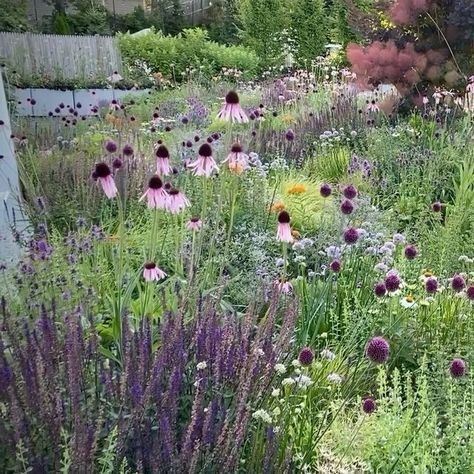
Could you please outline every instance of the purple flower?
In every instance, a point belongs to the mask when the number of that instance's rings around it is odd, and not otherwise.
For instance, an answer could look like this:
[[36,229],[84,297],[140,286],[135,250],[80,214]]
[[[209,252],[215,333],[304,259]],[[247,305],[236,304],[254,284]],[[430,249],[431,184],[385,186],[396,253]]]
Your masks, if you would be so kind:
[[438,289],[438,282],[436,278],[432,277],[429,278],[425,280],[425,288],[428,293],[436,293],[436,292]]
[[108,140],[105,144],[105,148],[108,153],[115,153],[117,150],[117,145],[114,141],[110,140]]
[[346,215],[348,215],[352,213],[354,209],[354,205],[353,204],[349,199],[346,199],[341,203],[340,208],[341,212]]
[[351,184],[350,184],[343,189],[343,195],[348,199],[353,199],[357,196],[358,192],[356,188]]
[[435,212],[440,212],[442,207],[441,203],[438,201],[433,203],[432,204],[432,210]]
[[285,136],[288,141],[293,141],[295,138],[295,134],[294,132],[291,128],[287,130]]
[[376,409],[376,403],[374,399],[370,397],[365,399],[362,402],[362,409],[365,414],[372,414]]
[[371,339],[368,343],[366,347],[366,354],[369,360],[375,363],[381,364],[387,362],[389,355],[389,345],[387,341],[382,337],[376,336]]
[[354,244],[358,241],[359,237],[359,233],[358,233],[357,229],[353,228],[354,227],[349,227],[344,231],[343,235],[344,241],[348,244]]
[[327,183],[323,183],[320,188],[320,195],[324,198],[326,198],[330,196],[332,192],[332,190],[331,186]]
[[341,271],[341,263],[338,259],[334,260],[330,263],[330,267],[333,272],[337,273]]
[[405,248],[404,253],[406,258],[410,260],[412,260],[416,257],[417,253],[417,250],[415,246],[413,245],[407,245]]
[[385,278],[384,282],[385,282],[386,289],[390,292],[393,292],[399,289],[401,282],[401,280],[397,273],[389,273]]
[[311,348],[309,347],[305,347],[300,351],[299,358],[300,363],[304,366],[308,366],[313,362],[314,358],[314,354]]
[[466,295],[469,300],[474,301],[474,286],[469,286],[466,290]]
[[117,157],[112,161],[112,165],[114,169],[120,169],[123,165],[123,164],[122,160],[118,157]]
[[374,292],[377,297],[382,297],[386,295],[387,290],[386,286],[384,282],[379,282],[375,284],[374,288]]
[[133,148],[130,144],[126,144],[123,148],[123,155],[126,156],[132,156],[134,152]]
[[465,287],[465,281],[463,277],[461,275],[457,274],[453,276],[451,283],[452,289],[457,292],[458,292],[464,289]]
[[455,378],[460,378],[464,376],[465,374],[466,369],[466,365],[464,360],[459,358],[454,358],[451,362],[449,366],[449,370],[452,377]]

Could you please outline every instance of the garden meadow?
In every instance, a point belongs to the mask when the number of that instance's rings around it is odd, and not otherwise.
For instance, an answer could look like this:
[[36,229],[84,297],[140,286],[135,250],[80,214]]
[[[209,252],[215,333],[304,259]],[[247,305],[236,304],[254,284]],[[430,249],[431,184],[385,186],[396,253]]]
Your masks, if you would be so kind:
[[[138,82],[149,91],[97,103],[91,86],[88,99],[80,104],[51,103],[49,116],[30,121],[16,114],[10,84],[18,84],[8,64],[2,68],[10,100],[16,158],[20,174],[22,207],[30,225],[21,232],[13,215],[10,223],[22,255],[17,264],[0,263],[0,471],[8,473],[420,473],[474,473],[474,338],[474,135],[473,112],[474,77],[448,56],[418,50],[408,42],[402,49],[394,41],[348,46],[346,62],[340,51],[297,65],[289,52],[282,63],[260,68],[258,55],[242,46],[225,46],[210,42],[202,30],[188,30],[181,37],[164,36],[153,31],[137,39],[125,34],[120,39],[129,70],[125,78],[117,70],[104,81],[112,91]],[[391,12],[395,22],[406,23],[402,7]],[[157,48],[170,58],[152,61]]]

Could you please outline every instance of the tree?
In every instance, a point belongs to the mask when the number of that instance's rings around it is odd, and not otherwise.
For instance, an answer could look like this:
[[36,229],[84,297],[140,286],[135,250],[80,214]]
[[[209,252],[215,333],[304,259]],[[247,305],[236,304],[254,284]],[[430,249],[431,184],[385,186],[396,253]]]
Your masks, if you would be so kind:
[[288,26],[289,20],[288,9],[283,0],[240,0],[238,5],[239,17],[242,27],[242,36],[245,44],[254,49],[261,58],[267,63],[271,63],[272,61],[279,52],[279,44],[275,41],[275,37],[279,35]]
[[10,0],[0,0],[0,31],[20,32],[29,30],[29,24],[27,16],[27,7],[26,0],[18,0],[14,1]]
[[291,23],[298,49],[297,58],[300,62],[313,60],[324,53],[324,47],[329,38],[329,32],[327,26],[327,13],[325,9],[324,0],[295,0],[294,8],[291,14]]

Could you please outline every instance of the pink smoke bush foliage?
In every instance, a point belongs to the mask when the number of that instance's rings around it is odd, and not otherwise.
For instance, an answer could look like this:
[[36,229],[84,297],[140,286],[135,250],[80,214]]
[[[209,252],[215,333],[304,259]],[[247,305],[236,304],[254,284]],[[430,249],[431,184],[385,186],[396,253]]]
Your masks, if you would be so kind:
[[393,22],[397,25],[406,25],[414,23],[416,20],[418,15],[428,10],[432,2],[429,0],[397,0],[391,8],[390,11],[390,17]]

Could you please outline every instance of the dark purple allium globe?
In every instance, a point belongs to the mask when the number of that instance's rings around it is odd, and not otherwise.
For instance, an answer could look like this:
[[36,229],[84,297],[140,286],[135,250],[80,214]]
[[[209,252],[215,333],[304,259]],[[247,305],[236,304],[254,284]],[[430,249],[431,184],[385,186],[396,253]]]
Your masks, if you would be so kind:
[[464,359],[456,358],[451,361],[451,362],[449,366],[449,370],[452,377],[455,378],[459,378],[465,376],[466,366]]
[[108,140],[105,144],[105,148],[108,153],[115,153],[117,150],[117,145],[114,141],[110,140]]
[[342,266],[340,261],[336,259],[337,260],[333,260],[330,264],[330,267],[333,272],[337,273],[341,271],[341,268]]
[[194,139],[195,142],[199,142],[200,140],[200,138],[197,134],[196,136],[195,134]]
[[320,195],[324,198],[326,198],[330,196],[332,192],[332,190],[331,186],[327,183],[323,183],[320,188]]
[[387,291],[392,292],[393,292],[399,289],[401,282],[401,280],[397,273],[389,273],[385,278],[384,282],[386,287]]
[[358,192],[356,188],[351,184],[343,188],[343,195],[348,199],[353,199],[357,196]]
[[311,348],[309,347],[305,347],[300,351],[299,358],[299,362],[304,366],[308,366],[313,362],[314,358],[314,354]]
[[407,245],[404,250],[405,257],[410,260],[412,260],[416,257],[417,253],[417,250],[415,246],[413,245]]
[[293,141],[295,138],[295,134],[293,130],[292,129],[288,129],[285,134],[286,139],[289,141]]
[[118,157],[117,157],[112,161],[112,165],[114,169],[120,169],[123,165],[123,164],[122,160]]
[[374,399],[370,397],[365,399],[362,402],[362,409],[365,414],[372,414],[376,409],[376,403]]
[[470,285],[466,290],[466,295],[469,300],[474,301],[474,286]]
[[427,292],[431,294],[436,292],[438,289],[438,283],[437,279],[433,277],[430,277],[425,280],[425,288]]
[[188,124],[189,120],[188,117],[184,116],[183,116],[181,120],[182,123],[184,124]]
[[357,242],[359,238],[359,234],[357,230],[357,229],[350,227],[346,229],[345,230],[343,234],[344,241],[348,244],[353,244]]
[[462,291],[465,287],[465,281],[463,277],[461,275],[457,274],[453,276],[451,283],[452,289],[457,292]]
[[189,140],[187,140],[186,143],[186,147],[191,148],[193,145],[193,143]]
[[371,339],[367,344],[366,349],[366,354],[370,361],[381,364],[387,362],[389,355],[389,345],[387,341],[382,337],[376,336]]
[[435,212],[440,212],[442,207],[441,203],[438,201],[433,203],[432,204],[432,210]]
[[352,213],[354,210],[354,206],[350,199],[346,199],[341,203],[340,208],[340,209],[343,214],[348,215]]
[[386,286],[384,282],[379,282],[375,284],[374,289],[374,294],[378,297],[382,297],[386,295],[387,290]]
[[126,156],[132,156],[134,152],[133,147],[129,144],[125,144],[123,148],[123,155]]

